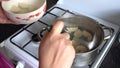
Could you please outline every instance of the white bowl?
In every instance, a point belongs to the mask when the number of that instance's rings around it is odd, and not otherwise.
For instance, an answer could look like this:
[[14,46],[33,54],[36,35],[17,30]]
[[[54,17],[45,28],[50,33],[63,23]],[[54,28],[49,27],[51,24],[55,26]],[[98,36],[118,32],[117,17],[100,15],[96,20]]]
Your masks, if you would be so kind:
[[41,18],[44,14],[46,10],[46,0],[12,0],[8,1],[2,1],[2,7],[6,14],[9,19],[13,21],[18,23],[19,24],[29,24],[34,22]]

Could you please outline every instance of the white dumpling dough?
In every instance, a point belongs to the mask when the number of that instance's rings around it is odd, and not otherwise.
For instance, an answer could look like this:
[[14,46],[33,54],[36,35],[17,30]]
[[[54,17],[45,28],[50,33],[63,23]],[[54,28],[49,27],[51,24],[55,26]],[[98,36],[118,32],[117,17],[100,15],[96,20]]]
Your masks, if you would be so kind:
[[17,7],[16,5],[13,5],[10,10],[11,12],[16,13],[18,14],[31,12],[37,9],[37,7],[33,5],[22,3],[18,3]]

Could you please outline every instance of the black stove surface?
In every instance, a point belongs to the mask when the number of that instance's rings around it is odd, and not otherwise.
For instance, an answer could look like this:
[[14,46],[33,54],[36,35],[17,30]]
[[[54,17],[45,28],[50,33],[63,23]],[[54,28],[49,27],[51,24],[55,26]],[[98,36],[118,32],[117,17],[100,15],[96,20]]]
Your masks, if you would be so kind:
[[[119,41],[118,38],[120,38],[120,35],[117,37],[110,50],[106,56],[101,65],[100,68],[120,68],[120,42]],[[120,34],[120,33],[119,33]]]

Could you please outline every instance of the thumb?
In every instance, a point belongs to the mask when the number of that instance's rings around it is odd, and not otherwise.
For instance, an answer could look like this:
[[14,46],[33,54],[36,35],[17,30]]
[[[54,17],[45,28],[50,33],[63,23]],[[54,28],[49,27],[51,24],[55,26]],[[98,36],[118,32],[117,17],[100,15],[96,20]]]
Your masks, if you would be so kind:
[[53,26],[51,31],[50,32],[55,35],[58,34],[60,34],[61,33],[64,26],[64,22],[60,21],[57,21]]

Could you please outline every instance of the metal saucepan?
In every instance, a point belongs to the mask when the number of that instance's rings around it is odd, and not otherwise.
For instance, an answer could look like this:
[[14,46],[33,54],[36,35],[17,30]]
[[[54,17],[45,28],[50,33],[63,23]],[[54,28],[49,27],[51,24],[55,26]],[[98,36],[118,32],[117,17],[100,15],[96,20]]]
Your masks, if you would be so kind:
[[[96,55],[97,57],[99,46],[100,48],[100,44],[104,41],[103,40],[110,38],[112,34],[112,30],[109,28],[101,26],[97,21],[86,16],[82,15],[69,15],[65,16],[65,15],[57,19],[57,21],[60,20],[64,22],[66,27],[80,27],[80,28],[88,31],[93,35],[91,36],[96,36],[95,43],[92,47],[88,46],[87,46],[89,49],[89,51],[82,53],[76,53],[76,56],[74,60],[73,66],[82,66],[90,64],[93,60],[94,62]],[[106,29],[110,31],[110,34],[107,36],[104,35],[104,33],[103,29]],[[40,33],[39,35],[38,33],[39,37],[41,37]],[[39,33],[44,31],[45,30],[39,32]]]

